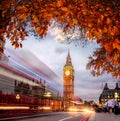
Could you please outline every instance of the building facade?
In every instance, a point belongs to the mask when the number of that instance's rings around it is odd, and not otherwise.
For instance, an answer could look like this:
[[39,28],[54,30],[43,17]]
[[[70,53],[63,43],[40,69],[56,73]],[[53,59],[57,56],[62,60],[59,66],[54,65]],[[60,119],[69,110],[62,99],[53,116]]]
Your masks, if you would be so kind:
[[[63,100],[59,95],[58,97],[58,92],[54,90],[49,87],[45,86],[45,82],[42,82],[36,79],[34,79],[30,76],[5,64],[0,62],[0,111],[7,110],[9,109],[5,108],[7,109],[4,109],[4,106],[9,107],[11,106],[11,110],[15,110],[15,109],[17,105],[17,111],[19,107],[19,110],[33,111],[34,113],[35,109],[37,111],[50,110],[48,111],[57,110],[63,110]],[[22,109],[21,107],[22,105]]]
[[114,89],[109,89],[107,83],[106,83],[101,94],[100,93],[99,102],[103,104],[109,100],[109,99],[113,99],[117,100],[117,101],[120,105],[120,87],[119,87],[117,82],[116,85]]
[[74,67],[73,67],[70,55],[70,53],[68,50],[68,54],[66,60],[66,64],[64,65],[63,72],[63,78],[64,82],[63,87],[63,92],[64,104],[64,108],[67,109],[70,107],[71,107],[75,104],[71,103],[74,101]]

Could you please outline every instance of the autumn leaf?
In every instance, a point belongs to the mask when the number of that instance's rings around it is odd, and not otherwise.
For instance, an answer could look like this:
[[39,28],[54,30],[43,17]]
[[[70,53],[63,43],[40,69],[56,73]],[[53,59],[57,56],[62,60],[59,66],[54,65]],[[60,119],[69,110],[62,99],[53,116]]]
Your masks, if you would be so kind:
[[20,47],[22,48],[22,43],[20,43]]
[[27,16],[26,15],[25,13],[22,14],[18,17],[23,20],[25,20]]
[[41,0],[36,0],[40,3],[43,1]]
[[54,14],[49,13],[44,15],[49,21],[51,17],[52,19],[53,15]]
[[57,0],[57,4],[56,2],[57,6],[57,7],[61,7],[63,4],[63,0]]
[[120,54],[120,44],[117,44],[116,47],[118,50]]
[[74,19],[73,20],[73,24],[78,24],[78,20]]
[[105,26],[103,29],[104,34],[105,32],[106,34],[108,30]]
[[15,41],[18,41],[20,39],[17,37],[15,37]]
[[14,37],[13,36],[9,39],[12,41],[14,41]]
[[105,16],[101,14],[100,17],[101,23],[103,21],[104,17]]
[[114,58],[114,62],[117,62],[117,57],[118,59],[116,52],[113,57]]
[[39,22],[39,19],[37,17],[33,17],[33,20],[31,20],[35,23]]
[[109,62],[111,59],[110,55],[107,56],[107,61]]
[[111,49],[110,44],[106,43],[105,42],[104,46],[106,50],[110,53],[111,53]]
[[86,10],[82,10],[83,15],[86,15],[87,13],[87,11]]
[[15,46],[15,50],[17,48],[19,48],[19,44],[16,42],[14,46]]
[[64,7],[61,7],[61,10],[65,12],[68,12],[69,11],[68,8]]
[[21,37],[22,42],[24,40],[25,36],[23,34]]
[[111,19],[109,18],[107,18],[106,21],[107,24],[110,24],[111,23]]
[[92,35],[89,31],[87,34],[87,37],[91,39],[92,37]]
[[112,43],[113,45],[113,49],[118,49],[120,52],[120,41],[118,39],[114,39],[116,40]]
[[102,33],[101,29],[96,28],[98,29],[94,30],[94,34],[98,39],[101,35],[101,31]]
[[17,9],[18,10],[22,10],[22,6],[17,6],[16,10]]

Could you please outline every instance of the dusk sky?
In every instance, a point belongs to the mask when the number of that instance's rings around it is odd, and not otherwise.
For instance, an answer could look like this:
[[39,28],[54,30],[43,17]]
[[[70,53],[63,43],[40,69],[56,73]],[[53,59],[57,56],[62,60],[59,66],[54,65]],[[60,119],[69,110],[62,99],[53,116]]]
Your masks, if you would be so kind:
[[[70,54],[72,61],[73,67],[74,65],[75,77],[74,81],[75,87],[75,96],[77,96],[84,100],[95,100],[97,103],[103,87],[106,82],[108,83],[108,87],[110,88],[114,88],[117,81],[116,79],[111,77],[111,75],[104,74],[103,76],[98,77],[94,77],[91,75],[89,70],[86,70],[86,65],[88,61],[88,57],[90,56],[97,46],[98,45],[94,42],[89,43],[86,47],[82,48],[81,46],[76,46],[73,44],[63,44],[57,41],[62,35],[61,30],[59,30],[56,28],[49,30],[48,36],[41,40],[39,40],[32,36],[28,37],[23,43],[23,48],[21,49],[14,49],[7,41],[6,46],[6,51],[10,51],[8,49],[13,50],[16,55],[18,54],[23,55],[22,58],[23,58],[32,65],[32,64],[37,67],[39,67],[40,66],[36,64],[38,60],[45,64],[46,64],[47,67],[52,70],[52,71],[56,77],[55,81],[57,80],[56,85],[57,83],[59,87],[62,91],[63,79],[63,68],[66,62],[66,58],[68,53],[68,49],[70,50]],[[26,54],[24,53],[25,51],[30,52],[31,56]],[[31,55],[35,55],[34,56],[32,56],[36,58],[32,59]],[[5,55],[9,56],[8,53]]]

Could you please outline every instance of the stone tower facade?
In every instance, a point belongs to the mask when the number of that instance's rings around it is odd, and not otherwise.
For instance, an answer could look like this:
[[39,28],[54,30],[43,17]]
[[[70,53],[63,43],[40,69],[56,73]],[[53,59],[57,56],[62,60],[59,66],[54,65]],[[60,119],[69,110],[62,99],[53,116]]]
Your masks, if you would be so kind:
[[74,70],[71,59],[69,50],[68,53],[66,60],[66,64],[64,65],[63,72],[63,79],[64,81],[63,86],[63,90],[64,104],[64,108],[67,109],[70,107],[74,106],[73,102],[74,100]]

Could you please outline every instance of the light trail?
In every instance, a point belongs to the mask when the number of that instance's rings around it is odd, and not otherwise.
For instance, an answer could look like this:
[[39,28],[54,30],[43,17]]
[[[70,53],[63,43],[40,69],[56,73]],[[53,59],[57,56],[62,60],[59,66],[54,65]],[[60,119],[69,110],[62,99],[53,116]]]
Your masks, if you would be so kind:
[[23,109],[26,110],[30,108],[27,106],[0,106],[0,110],[17,110],[15,109],[20,110],[22,109],[23,111]]
[[[8,59],[11,60],[12,63],[13,61],[14,65],[13,65],[14,67],[16,63],[17,69],[18,69],[23,72],[27,74],[28,75],[33,79],[37,78],[37,81],[42,81],[44,84],[44,80],[48,81],[48,84],[46,84],[46,88],[47,87],[55,91],[60,92],[61,92],[61,87],[60,83],[57,83],[59,82],[55,80],[60,80],[59,77],[56,76],[54,72],[54,75],[53,72],[48,66],[43,63],[36,57],[31,53],[28,54],[32,55],[32,58],[35,58],[36,62],[34,63],[40,63],[40,65],[44,65],[42,67],[43,70],[39,69],[39,68],[34,66],[33,64],[29,63],[30,62],[26,59],[22,57],[21,56],[20,54],[18,55],[10,50],[5,52],[9,53],[7,54],[11,56],[11,55],[13,56]],[[45,70],[48,70],[48,74],[44,73],[47,71]],[[46,78],[48,79],[43,79],[43,76]],[[52,86],[57,87],[55,90],[55,88],[52,88],[54,87]],[[51,73],[52,72],[52,74],[51,74],[49,75],[49,72]],[[56,78],[54,81],[54,78],[52,78],[53,77],[54,77]],[[42,74],[42,79],[40,75]],[[55,82],[57,85],[55,86]],[[60,91],[56,90],[56,89],[60,89],[58,90]],[[51,75],[53,76],[52,77],[51,76],[50,75]],[[57,86],[58,85],[60,86]]]
[[[16,57],[22,62],[26,65],[32,68],[33,69],[35,69],[33,70],[40,73],[38,74],[41,74],[46,77],[48,78],[48,80],[52,82],[52,81],[59,85],[60,87],[61,85],[61,83],[56,80],[62,81],[61,80],[48,66],[37,58],[33,53],[29,52],[30,53],[26,52],[22,52],[24,53],[20,52],[22,53],[20,54],[19,55],[15,53],[10,50],[8,52],[14,56],[15,57]],[[34,63],[30,63],[32,62],[28,60],[33,60],[34,58]],[[23,55],[21,54],[25,54],[26,56],[27,57],[23,57]],[[38,68],[38,64],[39,66],[41,68]],[[35,64],[37,65],[34,65]]]
[[58,120],[59,121],[63,121],[73,118],[71,117],[72,116],[68,117]]

